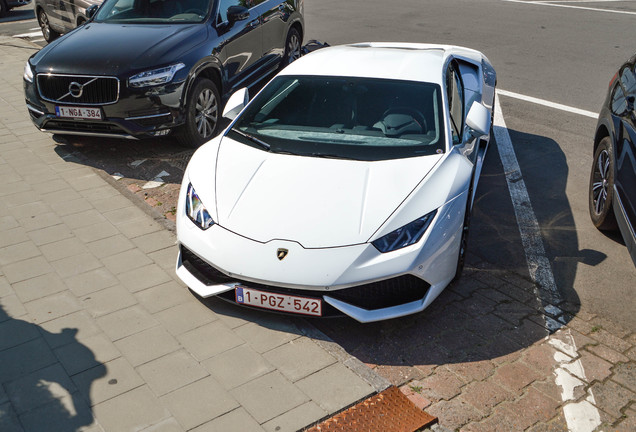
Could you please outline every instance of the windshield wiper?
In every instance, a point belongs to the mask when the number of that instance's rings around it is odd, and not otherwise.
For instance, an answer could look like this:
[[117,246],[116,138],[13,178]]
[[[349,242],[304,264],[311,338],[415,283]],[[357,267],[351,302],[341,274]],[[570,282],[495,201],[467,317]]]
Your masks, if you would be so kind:
[[310,156],[315,157],[333,159],[358,160],[356,159],[335,154],[321,153],[317,153],[316,151],[315,153],[311,153]]
[[240,129],[232,128],[232,130],[245,138],[258,145],[264,149],[268,151],[271,151],[271,145],[249,134],[239,130]]

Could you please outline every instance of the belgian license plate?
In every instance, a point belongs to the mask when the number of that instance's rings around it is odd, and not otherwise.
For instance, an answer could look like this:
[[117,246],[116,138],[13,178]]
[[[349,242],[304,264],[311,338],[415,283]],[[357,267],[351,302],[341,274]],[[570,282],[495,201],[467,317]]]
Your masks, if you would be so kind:
[[82,107],[56,106],[56,116],[63,118],[73,118],[88,119],[101,120],[102,118],[101,108]]
[[322,302],[320,299],[272,293],[257,290],[240,285],[235,285],[235,295],[237,303],[247,305],[273,310],[316,316],[321,316]]

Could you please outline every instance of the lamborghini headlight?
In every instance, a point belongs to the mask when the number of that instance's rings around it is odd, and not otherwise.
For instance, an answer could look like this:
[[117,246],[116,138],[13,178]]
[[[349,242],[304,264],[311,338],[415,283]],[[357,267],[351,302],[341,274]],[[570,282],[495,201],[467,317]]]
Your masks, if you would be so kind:
[[422,237],[436,215],[437,210],[435,210],[426,215],[372,242],[373,246],[377,248],[381,253],[385,253],[397,250],[409,246],[418,242]]
[[191,184],[188,185],[186,200],[186,213],[189,219],[201,229],[205,230],[214,225],[214,221],[205,207]]

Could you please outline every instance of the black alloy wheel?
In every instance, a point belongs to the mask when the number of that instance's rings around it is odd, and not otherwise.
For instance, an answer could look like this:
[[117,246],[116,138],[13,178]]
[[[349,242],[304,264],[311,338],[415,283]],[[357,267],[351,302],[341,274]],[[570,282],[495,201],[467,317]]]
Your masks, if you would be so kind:
[[595,152],[589,186],[589,209],[591,218],[594,225],[601,230],[613,230],[618,228],[612,206],[614,191],[614,159],[611,138],[605,137],[600,142]]
[[48,43],[56,39],[60,34],[51,28],[47,14],[44,10],[40,10],[38,14],[38,22],[42,32],[44,38]]
[[472,211],[472,199],[475,170],[473,170],[471,178],[470,188],[469,186],[464,221],[462,227],[459,251],[455,277],[454,275],[453,281],[457,281],[461,276],[465,263],[466,254],[468,242],[468,238],[471,219]]
[[200,146],[214,137],[217,131],[219,123],[220,107],[220,99],[217,87],[213,81],[205,78],[199,78],[195,83],[186,102],[186,116],[185,123],[177,135],[177,138],[182,145],[195,148]]
[[[471,216],[472,211],[468,203],[467,207],[461,233],[460,246],[456,271],[453,281],[458,280],[461,276],[465,263],[468,240],[469,231]],[[470,195],[469,197],[469,204],[470,202]]]
[[301,38],[299,32],[295,28],[291,28],[288,33],[285,45],[285,52],[281,66],[284,67],[287,65],[300,58],[302,46],[301,45]]

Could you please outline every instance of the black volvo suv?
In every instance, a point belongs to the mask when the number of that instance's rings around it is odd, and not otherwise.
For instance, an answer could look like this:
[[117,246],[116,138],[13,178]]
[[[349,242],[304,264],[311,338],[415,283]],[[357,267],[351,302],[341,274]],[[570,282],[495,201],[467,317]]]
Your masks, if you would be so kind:
[[93,5],[87,12],[88,22],[51,43],[30,58],[25,66],[24,85],[27,108],[34,123],[40,130],[52,133],[130,138],[161,136],[173,133],[185,145],[198,146],[210,139],[217,130],[221,107],[234,90],[252,85],[299,56],[304,31],[303,0],[108,0],[99,7]]

